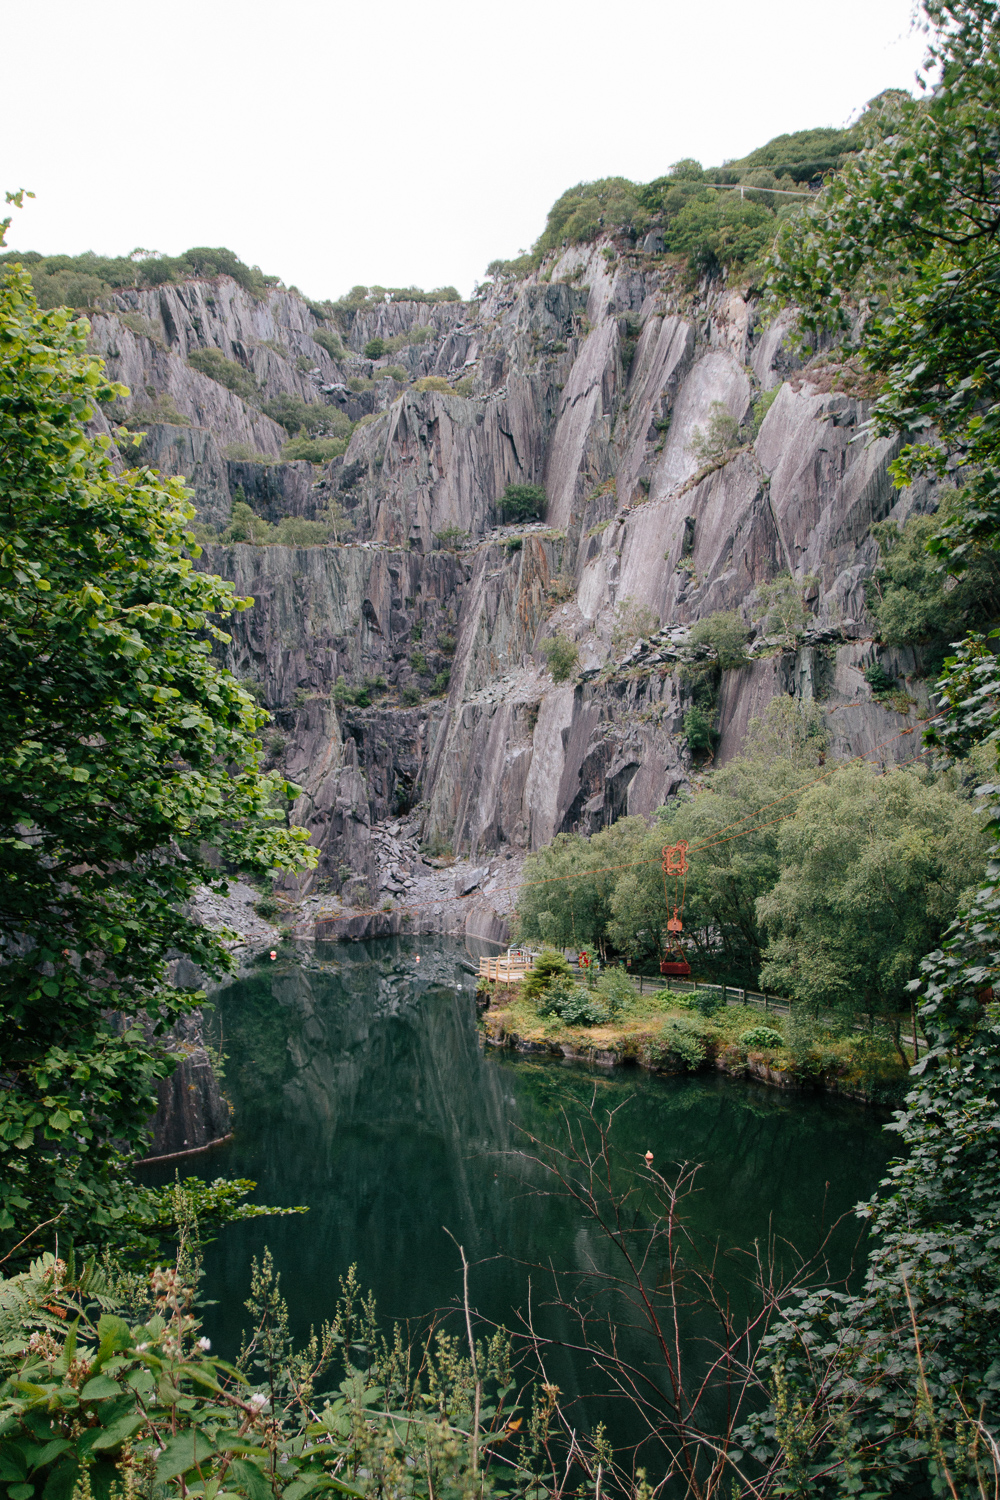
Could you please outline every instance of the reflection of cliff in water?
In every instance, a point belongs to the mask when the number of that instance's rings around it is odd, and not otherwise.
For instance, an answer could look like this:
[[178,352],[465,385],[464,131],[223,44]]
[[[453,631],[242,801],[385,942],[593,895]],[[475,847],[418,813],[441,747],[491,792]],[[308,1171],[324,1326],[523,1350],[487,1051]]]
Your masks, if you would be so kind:
[[[333,947],[317,968],[270,967],[218,994],[210,1025],[228,1055],[225,1083],[235,1109],[236,1139],[202,1165],[206,1175],[248,1176],[258,1181],[257,1201],[310,1205],[308,1216],[264,1220],[227,1229],[208,1257],[209,1328],[221,1352],[234,1352],[243,1323],[250,1257],[270,1245],[299,1331],[332,1313],[339,1276],[356,1261],[362,1286],[373,1288],[385,1320],[423,1315],[453,1303],[459,1287],[456,1251],[443,1228],[457,1235],[474,1261],[473,1296],[482,1313],[512,1326],[526,1306],[529,1265],[575,1270],[610,1266],[609,1252],[592,1223],[564,1199],[549,1195],[538,1168],[520,1154],[529,1138],[558,1139],[595,1097],[599,1110],[625,1103],[614,1125],[623,1181],[648,1146],[662,1168],[677,1160],[705,1163],[690,1210],[696,1229],[730,1246],[775,1233],[810,1251],[831,1219],[871,1192],[889,1155],[879,1121],[848,1105],[818,1096],[786,1095],[711,1075],[663,1080],[637,1071],[600,1072],[482,1052],[475,1022],[472,976],[463,968],[464,949],[445,939],[418,943],[405,938]],[[567,1369],[559,1373],[565,1391],[592,1377]],[[533,1273],[534,1297],[547,1295],[543,1276]],[[842,1258],[857,1229],[854,1223],[841,1243]]]

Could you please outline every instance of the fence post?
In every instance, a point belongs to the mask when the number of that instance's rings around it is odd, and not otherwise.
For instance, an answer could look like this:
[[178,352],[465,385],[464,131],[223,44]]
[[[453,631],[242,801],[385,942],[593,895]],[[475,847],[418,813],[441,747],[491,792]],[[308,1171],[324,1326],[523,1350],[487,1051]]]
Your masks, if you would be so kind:
[[767,996],[765,992],[764,997],[764,1003],[765,1013],[768,1013],[769,1008]]

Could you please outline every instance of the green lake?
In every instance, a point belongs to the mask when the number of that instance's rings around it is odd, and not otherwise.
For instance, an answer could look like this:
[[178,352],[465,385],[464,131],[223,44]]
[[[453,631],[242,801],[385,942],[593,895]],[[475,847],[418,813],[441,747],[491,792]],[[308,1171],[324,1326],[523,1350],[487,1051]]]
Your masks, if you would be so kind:
[[[788,1093],[711,1074],[662,1078],[634,1068],[610,1070],[485,1050],[476,1027],[473,978],[465,946],[454,940],[404,938],[325,946],[304,964],[285,954],[215,995],[206,1031],[226,1055],[225,1088],[236,1112],[233,1142],[181,1165],[184,1173],[256,1179],[255,1202],[309,1205],[309,1214],[230,1226],[210,1249],[206,1263],[206,1328],[217,1352],[231,1357],[239,1346],[252,1257],[271,1247],[297,1332],[332,1314],[341,1275],[356,1262],[362,1287],[373,1289],[384,1324],[453,1306],[460,1291],[459,1257],[446,1229],[463,1244],[472,1263],[471,1299],[481,1314],[513,1328],[526,1309],[530,1277],[535,1300],[545,1301],[545,1264],[569,1271],[608,1265],[608,1250],[591,1221],[552,1188],[539,1167],[521,1154],[530,1138],[559,1139],[568,1115],[623,1106],[613,1127],[622,1185],[648,1148],[664,1173],[678,1162],[703,1163],[689,1210],[694,1230],[729,1249],[774,1235],[809,1254],[830,1224],[873,1190],[894,1150],[883,1114],[818,1094]],[[834,1268],[845,1272],[860,1229],[852,1214],[834,1243]],[[564,1390],[579,1396],[591,1389],[592,1376],[565,1359],[558,1375]],[[564,1330],[557,1312],[538,1314],[555,1336]],[[148,1174],[161,1182],[173,1176],[173,1163]]]

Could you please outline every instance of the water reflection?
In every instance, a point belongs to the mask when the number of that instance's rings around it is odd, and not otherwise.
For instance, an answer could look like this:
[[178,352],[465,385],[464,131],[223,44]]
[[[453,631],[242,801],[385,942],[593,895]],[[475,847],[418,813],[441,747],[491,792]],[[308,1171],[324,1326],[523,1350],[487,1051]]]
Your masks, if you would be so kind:
[[[608,1264],[607,1249],[591,1222],[563,1198],[547,1195],[540,1170],[519,1154],[528,1137],[559,1138],[566,1112],[580,1114],[595,1095],[600,1109],[625,1103],[614,1130],[626,1163],[652,1148],[659,1166],[675,1160],[704,1162],[691,1208],[697,1229],[732,1246],[775,1232],[808,1251],[833,1218],[870,1193],[884,1169],[891,1145],[878,1118],[848,1104],[743,1085],[714,1075],[662,1080],[636,1070],[596,1071],[482,1051],[475,1023],[473,988],[464,947],[447,940],[392,940],[330,947],[315,968],[271,965],[218,994],[210,1028],[227,1055],[225,1086],[237,1113],[235,1141],[209,1158],[194,1158],[201,1174],[256,1178],[258,1201],[310,1205],[309,1215],[230,1227],[208,1254],[208,1294],[219,1300],[207,1319],[217,1349],[230,1355],[238,1345],[251,1256],[271,1246],[298,1332],[332,1313],[339,1274],[356,1261],[362,1285],[374,1289],[384,1319],[419,1317],[454,1300],[459,1289],[456,1249],[443,1230],[451,1229],[475,1262],[473,1296],[483,1314],[510,1324],[526,1306],[529,1263],[576,1269]],[[591,1377],[567,1366],[560,1375],[566,1390]],[[839,1245],[842,1262],[857,1231],[854,1223]]]

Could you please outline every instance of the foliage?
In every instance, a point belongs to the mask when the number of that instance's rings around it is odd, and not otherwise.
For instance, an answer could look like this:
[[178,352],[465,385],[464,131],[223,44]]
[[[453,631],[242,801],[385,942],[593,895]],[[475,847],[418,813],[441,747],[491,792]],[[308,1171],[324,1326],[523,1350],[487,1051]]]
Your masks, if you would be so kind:
[[251,462],[259,465],[270,466],[277,464],[279,460],[272,454],[267,454],[254,449],[249,443],[234,443],[226,445],[223,449],[223,454],[228,460],[240,462]]
[[750,1028],[740,1034],[739,1043],[742,1047],[752,1050],[773,1050],[784,1046],[784,1037],[781,1032],[769,1026],[761,1024]]
[[274,539],[274,528],[265,520],[257,515],[245,501],[236,501],[232,504],[230,523],[219,538],[225,543],[237,543],[241,542],[261,545]]
[[1000,562],[992,550],[985,548],[970,549],[960,566],[935,555],[928,549],[941,525],[957,524],[967,502],[967,496],[954,491],[943,494],[938,516],[911,516],[900,529],[892,520],[876,524],[871,530],[880,548],[880,564],[867,584],[866,602],[877,623],[880,638],[890,645],[921,645],[925,666],[931,673],[940,669],[949,645],[971,630],[989,629],[1000,616]]
[[543,1016],[555,1015],[568,1026],[589,1026],[601,1024],[608,1019],[608,1009],[594,993],[587,988],[557,977],[547,985],[538,998],[537,1012]]
[[555,949],[546,948],[537,955],[520,988],[525,999],[536,999],[543,994],[555,980],[572,980],[572,971],[565,957]]
[[20,262],[30,275],[38,306],[44,310],[64,306],[78,309],[86,308],[106,299],[113,291],[133,287],[139,288],[181,282],[197,277],[228,276],[257,298],[263,297],[278,278],[264,275],[257,266],[247,267],[233,252],[223,248],[196,247],[175,257],[157,255],[138,249],[126,256],[106,257],[89,252],[78,256],[43,256],[36,252],[8,252],[0,257],[0,269]]
[[782,824],[777,839],[782,874],[773,888],[758,900],[758,915],[770,935],[760,975],[763,987],[798,997],[812,1006],[846,1009],[873,1018],[899,1011],[922,954],[940,938],[954,915],[963,892],[973,885],[984,863],[986,850],[981,821],[967,799],[957,796],[951,772],[935,777],[922,766],[891,768],[881,774],[871,764],[845,765],[802,795],[794,818]]
[[544,518],[547,505],[547,498],[544,489],[540,485],[508,484],[498,502],[498,509],[504,517],[516,523]]
[[721,670],[732,670],[742,668],[748,664],[745,648],[749,633],[748,628],[740,615],[734,612],[715,612],[695,622],[691,629],[690,638],[693,644],[710,646],[715,652],[718,665]]
[[[509,1340],[501,1330],[477,1341],[470,1317],[460,1339],[440,1328],[410,1347],[397,1326],[390,1338],[379,1331],[373,1298],[360,1295],[353,1267],[342,1279],[333,1317],[298,1350],[289,1332],[290,1318],[269,1254],[253,1264],[248,1310],[252,1322],[235,1367],[213,1356],[193,1308],[198,1268],[183,1248],[175,1266],[155,1270],[147,1282],[45,1256],[16,1278],[0,1282],[0,1307],[9,1315],[5,1351],[8,1377],[0,1388],[0,1463],[15,1500],[42,1491],[53,1500],[71,1497],[234,1495],[247,1500],[295,1500],[311,1491],[424,1500],[443,1495],[519,1496],[538,1493],[538,1462],[548,1463],[553,1423],[552,1401],[536,1405],[523,1438],[514,1437],[525,1416],[519,1415]],[[586,1450],[574,1444],[573,1457],[590,1469]]]
[[597,977],[594,988],[604,1001],[609,1015],[613,1020],[620,1012],[627,1009],[632,1003],[635,997],[635,989],[626,972],[621,967],[611,966],[603,970]]
[[454,395],[454,391],[448,381],[442,376],[429,375],[421,378],[414,382],[412,389],[416,392],[433,392],[450,395]]
[[470,534],[467,530],[456,525],[450,525],[434,533],[434,537],[445,550],[457,551],[469,544]]
[[766,634],[777,638],[779,644],[787,649],[794,649],[809,619],[809,612],[804,602],[805,591],[817,581],[811,576],[796,580],[788,572],[780,574],[769,583],[756,586],[756,597],[763,614],[764,629]]
[[754,400],[752,415],[752,429],[754,441],[759,436],[763,423],[781,388],[780,385],[762,393]]
[[689,750],[694,753],[710,751],[717,736],[710,717],[701,707],[694,705],[684,713],[683,728]]
[[[996,9],[990,0],[928,1],[924,8],[933,29],[927,76],[938,75],[919,100],[897,93],[875,110],[863,152],[849,160],[806,213],[786,223],[779,237],[769,283],[775,298],[798,305],[805,333],[831,333],[848,347],[857,342],[864,365],[878,378],[880,389],[870,417],[873,432],[907,439],[892,469],[898,486],[908,484],[920,472],[949,473],[968,489],[968,502],[961,516],[945,525],[934,546],[946,554],[963,557],[978,539],[993,544],[1000,521],[1000,360],[996,330],[997,229],[1000,224],[1000,199],[994,165],[1000,152],[1000,77]],[[854,310],[860,306],[868,313],[859,323]]]
[[716,400],[711,403],[706,429],[695,428],[688,450],[697,461],[699,467],[721,463],[738,444],[739,423],[723,402]]
[[636,233],[644,232],[650,223],[650,212],[641,204],[638,186],[624,178],[614,177],[577,185],[561,195],[548,213],[546,227],[536,244],[533,253],[537,258],[565,243],[580,243],[594,239],[602,232],[630,230]]
[[327,464],[345,453],[349,443],[349,437],[310,437],[303,434],[292,439],[282,446],[282,460],[287,461],[303,460],[319,466]]
[[578,663],[579,655],[577,643],[561,633],[542,641],[539,650],[548,666],[555,683],[566,681],[573,676]]
[[616,616],[611,638],[612,648],[616,654],[621,655],[631,648],[638,640],[649,637],[660,628],[660,619],[651,608],[632,597],[628,596],[620,601],[616,608]]
[[284,427],[290,435],[325,436],[343,438],[349,437],[353,427],[348,417],[339,408],[318,402],[308,402],[290,392],[283,392],[276,397],[265,402],[262,408],[265,414]]
[[705,1023],[692,1016],[669,1017],[660,1027],[659,1042],[661,1051],[675,1056],[681,1060],[688,1071],[695,1071],[704,1063],[706,1055]]
[[249,404],[258,405],[260,400],[260,389],[254,375],[237,362],[229,359],[218,348],[208,347],[191,351],[188,357],[188,364],[195,370],[222,385]]
[[322,328],[312,334],[313,341],[326,351],[332,360],[339,361],[344,358],[346,352],[340,339],[336,332]]
[[873,662],[865,670],[863,675],[875,698],[884,697],[894,691],[896,679],[887,672],[880,662]]
[[122,425],[133,431],[142,430],[150,425],[157,424],[184,426],[189,424],[189,419],[179,412],[174,397],[168,392],[161,392],[146,402],[135,406],[122,420]]
[[823,127],[778,136],[746,156],[726,163],[727,170],[737,169],[770,168],[800,183],[814,181],[841,167],[862,145],[861,135],[856,127],[845,130]]
[[[384,367],[379,373],[379,378],[391,378],[397,383],[404,384],[409,378],[409,372],[402,366],[397,364]],[[462,381],[457,384],[461,385]]]
[[433,680],[431,688],[431,693],[436,696],[442,696],[448,691],[450,684],[450,670],[446,669],[436,674]]
[[402,689],[400,696],[400,700],[403,705],[409,707],[416,706],[421,700],[421,693],[419,688],[415,685],[408,685]]
[[386,345],[384,340],[378,337],[375,337],[368,341],[364,347],[363,351],[365,358],[376,360],[382,357],[385,352]]
[[0,281],[0,498],[5,540],[0,559],[0,623],[4,658],[0,710],[0,936],[4,956],[0,1046],[6,1082],[0,1093],[0,1232],[8,1248],[28,1230],[58,1215],[62,1242],[113,1242],[140,1193],[121,1171],[120,1152],[142,1146],[158,1083],[176,1064],[159,1038],[198,996],[166,984],[168,959],[184,953],[209,976],[228,972],[233,963],[222,937],[184,914],[199,885],[225,890],[225,869],[284,870],[309,862],[304,831],[275,827],[274,796],[295,793],[279,775],[261,773],[259,732],[269,717],[212,658],[212,642],[228,640],[217,621],[246,606],[219,578],[194,570],[186,553],[191,510],[181,483],[142,468],[118,473],[108,438],[87,436],[86,424],[98,404],[124,395],[86,352],[87,327],[62,311],[38,312],[27,275],[14,270]]

